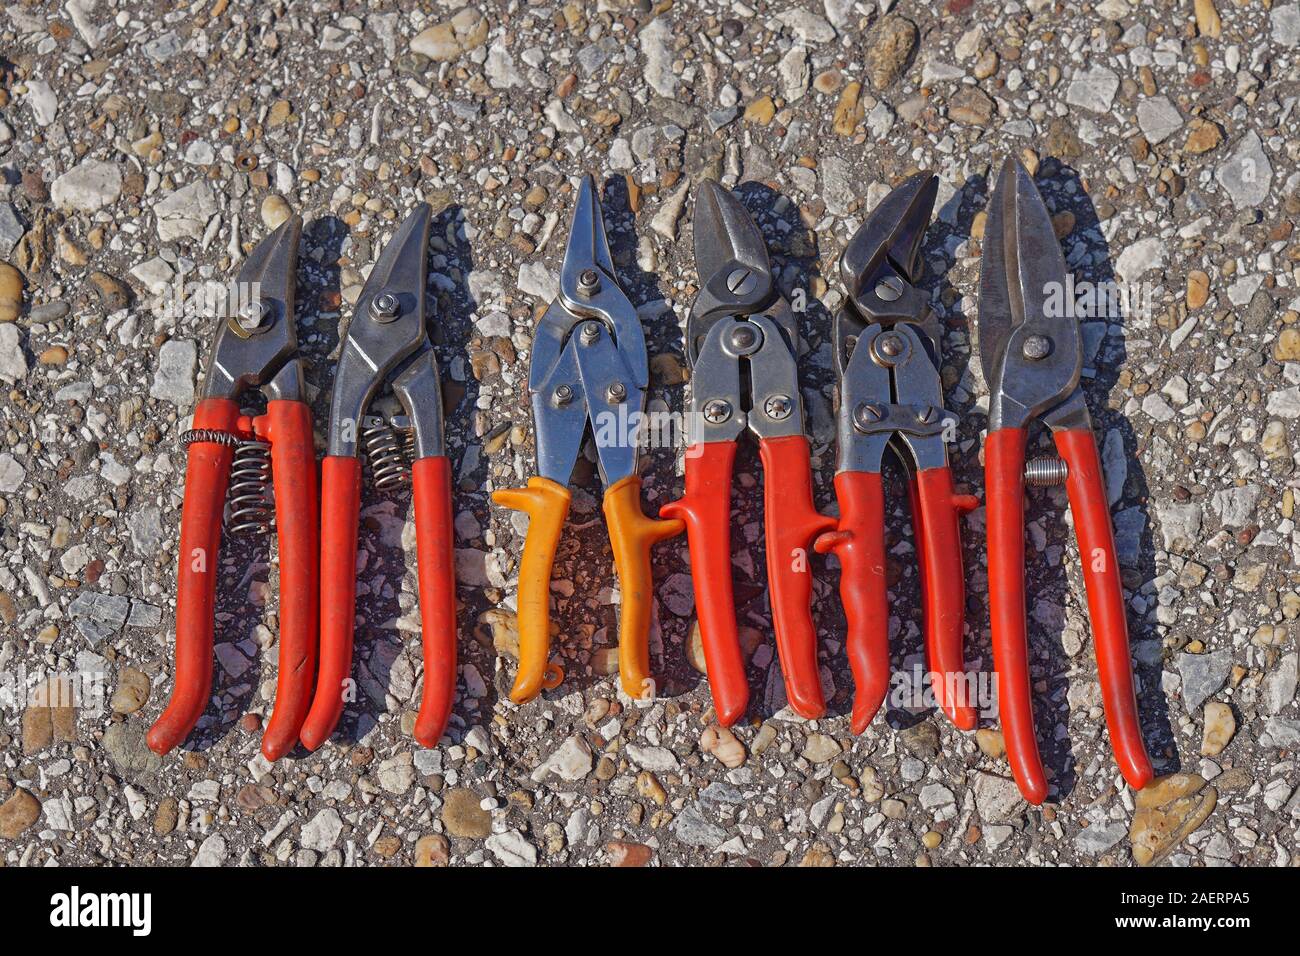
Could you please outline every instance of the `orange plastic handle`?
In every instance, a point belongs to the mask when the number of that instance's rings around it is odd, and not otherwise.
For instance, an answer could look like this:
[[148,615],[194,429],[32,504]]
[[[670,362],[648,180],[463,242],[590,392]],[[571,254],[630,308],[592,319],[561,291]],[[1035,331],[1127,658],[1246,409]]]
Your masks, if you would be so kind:
[[1101,688],[1109,733],[1121,772],[1130,786],[1139,791],[1153,779],[1153,769],[1143,741],[1134,686],[1123,594],[1108,504],[1095,439],[1091,429],[1061,430],[1054,434],[1055,445],[1068,466],[1067,489],[1080,551]]
[[988,433],[985,446],[987,544],[988,554],[990,621],[1000,717],[1012,774],[1027,802],[1039,805],[1047,796],[1047,785],[1035,736],[1028,654],[1024,574],[1024,491],[1023,476],[1026,436],[1024,429],[1005,428]]
[[412,467],[414,514],[417,543],[418,572],[424,666],[424,688],[414,731],[415,738],[423,747],[436,748],[445,728],[453,705],[457,671],[457,634],[453,522],[451,502],[451,474],[449,460],[444,456],[432,456],[415,460]]
[[[227,444],[195,441],[188,449],[180,535],[177,586],[175,683],[169,703],[147,733],[147,746],[157,754],[166,754],[187,738],[205,709],[211,694],[215,595],[224,504],[234,450]],[[228,399],[209,398],[201,401],[194,412],[192,428],[236,433],[240,416],[238,404]]]
[[840,513],[836,530],[820,535],[813,544],[819,553],[833,552],[841,562],[840,592],[847,623],[846,650],[855,683],[851,728],[856,735],[864,732],[882,704],[888,691],[890,671],[888,636],[889,611],[887,590],[882,476],[876,472],[838,472],[835,477],[835,487]]
[[776,642],[789,702],[797,714],[811,720],[823,716],[825,707],[817,659],[817,640],[810,609],[812,586],[809,547],[814,537],[835,527],[836,519],[818,513],[813,505],[809,443],[803,434],[760,440],[760,456],[764,471],[764,517],[766,556]]
[[331,736],[343,711],[344,699],[351,677],[355,620],[356,568],[361,480],[361,461],[353,456],[327,456],[323,459],[321,476],[320,635],[319,671],[313,701],[300,732],[300,741],[309,750],[315,751]]
[[978,717],[969,700],[970,686],[966,678],[962,642],[965,613],[965,595],[959,518],[979,504],[972,496],[955,494],[949,467],[919,470],[912,483],[913,512],[925,607],[925,638],[932,686],[938,706],[959,730],[974,730]]
[[685,526],[683,520],[650,518],[643,513],[640,500],[641,478],[633,474],[608,487],[604,493],[603,505],[621,593],[619,640],[619,663],[622,688],[632,699],[654,699],[656,686],[649,672],[649,633],[651,622],[653,582],[651,564],[651,550],[654,544],[681,533]]
[[735,442],[703,442],[688,447],[685,458],[685,489],[683,497],[660,508],[660,517],[683,520],[688,540],[696,612],[715,712],[719,725],[730,726],[744,714],[748,704],[749,690],[738,634],[733,592],[731,537],[731,485],[736,446]]
[[277,689],[274,705],[263,736],[262,753],[272,762],[294,748],[298,741],[299,732],[310,705],[316,672],[318,637],[318,537],[316,471],[311,412],[306,403],[290,400],[272,400],[267,403],[267,413],[253,420],[254,433],[270,442],[280,566],[280,623]]
[[567,488],[550,479],[536,476],[529,480],[526,488],[497,490],[492,496],[494,503],[528,514],[530,520],[520,567],[517,606],[520,659],[519,668],[510,696],[513,702],[523,704],[540,694],[546,676],[550,641],[549,593],[551,573],[559,541],[571,502],[571,493]]

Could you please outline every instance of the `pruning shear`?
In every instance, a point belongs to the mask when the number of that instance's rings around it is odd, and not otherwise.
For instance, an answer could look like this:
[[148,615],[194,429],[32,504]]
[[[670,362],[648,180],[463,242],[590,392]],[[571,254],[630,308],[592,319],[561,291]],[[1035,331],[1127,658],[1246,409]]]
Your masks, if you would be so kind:
[[[1032,484],[1054,484],[1064,478],[1078,541],[1107,725],[1119,768],[1131,787],[1141,790],[1154,776],[1139,724],[1120,573],[1096,443],[1080,381],[1082,362],[1081,333],[1075,316],[1049,306],[1066,288],[1066,267],[1048,211],[1029,173],[1017,160],[1006,159],[990,201],[982,263],[978,331],[981,364],[991,395],[985,454],[990,608],[993,652],[1008,758],[1018,786],[1028,802],[1039,805],[1047,796],[1047,785],[1034,733],[1028,654],[1024,572],[1024,490],[1028,476]],[[1028,426],[1039,419],[1051,430],[1060,458],[1025,465]]]
[[833,552],[841,562],[840,591],[847,619],[846,647],[856,686],[851,729],[861,734],[881,706],[889,685],[888,621],[882,464],[886,449],[906,468],[925,609],[925,641],[931,686],[941,709],[956,726],[967,731],[977,726],[963,663],[962,640],[965,607],[960,532],[960,516],[978,506],[975,497],[955,494],[945,440],[953,419],[944,411],[940,367],[941,333],[926,292],[916,286],[921,273],[921,247],[937,195],[938,177],[923,171],[906,179],[884,198],[852,238],[841,259],[840,274],[848,291],[847,304],[836,314],[833,337],[839,385],[837,393],[838,458],[835,486],[840,513],[837,529],[816,539],[818,552]]
[[731,482],[738,437],[747,430],[757,438],[764,475],[765,549],[774,632],[788,700],[795,712],[812,720],[825,711],[817,659],[817,642],[810,609],[812,587],[808,545],[819,533],[833,528],[835,520],[818,513],[813,502],[810,458],[797,367],[798,332],[790,304],[775,287],[762,233],[739,200],[719,184],[706,180],[697,196],[694,213],[694,252],[701,285],[686,323],[686,353],[692,372],[689,414],[695,433],[685,455],[685,494],[661,509],[662,516],[685,521],[698,621],[718,723],[728,726],[745,713],[749,691],[737,631],[732,579]]
[[373,483],[382,490],[410,485],[414,506],[425,683],[413,735],[423,747],[436,747],[451,713],[456,679],[457,635],[450,466],[444,443],[442,394],[439,373],[426,326],[426,281],[431,208],[422,202],[404,219],[374,265],[360,296],[338,360],[331,402],[326,456],[322,463],[320,667],[315,696],[301,732],[302,743],[311,751],[322,745],[334,731],[350,691],[356,609],[357,550],[362,476],[361,449],[369,459]]
[[[276,526],[280,558],[279,663],[275,703],[263,736],[262,752],[274,761],[294,747],[310,701],[317,654],[317,558],[316,479],[311,411],[303,401],[303,374],[294,325],[295,276],[302,221],[295,215],[256,245],[239,272],[236,286],[249,300],[235,306],[217,327],[191,428],[180,437],[187,449],[177,588],[175,682],[169,703],[147,734],[147,745],[158,754],[167,754],[194,729],[211,695],[215,598],[223,518],[230,534],[265,534]],[[241,412],[241,398],[251,390],[261,391],[267,400],[265,414],[251,416]],[[273,479],[274,504],[269,500],[268,485]]]
[[548,661],[550,639],[549,590],[554,559],[572,497],[567,486],[590,422],[604,488],[603,506],[620,587],[619,664],[621,687],[634,700],[653,696],[654,683],[649,674],[649,635],[652,597],[651,546],[682,531],[681,522],[651,519],[641,511],[638,437],[633,427],[642,416],[648,382],[648,365],[644,335],[636,310],[618,285],[592,177],[583,176],[561,271],[559,293],[539,322],[533,340],[528,386],[536,435],[537,474],[522,488],[497,490],[492,496],[495,503],[530,516],[519,575],[517,609],[520,663],[510,698],[523,704],[559,681],[560,669]]

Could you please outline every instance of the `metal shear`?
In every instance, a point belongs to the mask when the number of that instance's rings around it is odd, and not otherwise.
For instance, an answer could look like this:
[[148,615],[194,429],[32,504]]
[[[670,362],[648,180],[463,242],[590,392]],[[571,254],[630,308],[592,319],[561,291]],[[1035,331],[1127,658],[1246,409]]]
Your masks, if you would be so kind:
[[990,616],[1001,716],[1010,766],[1026,800],[1039,805],[1048,792],[1034,732],[1027,640],[1024,570],[1024,499],[1027,432],[1031,421],[1040,420],[1051,430],[1060,458],[1029,463],[1033,484],[1065,483],[1078,540],[1107,724],[1120,771],[1133,789],[1142,789],[1154,776],[1139,724],[1119,566],[1097,448],[1080,380],[1082,361],[1081,333],[1075,316],[1049,304],[1062,301],[1067,279],[1066,265],[1047,209],[1029,173],[1017,160],[1007,158],[989,203],[981,272],[978,336],[981,362],[991,395],[985,454]]
[[973,496],[955,494],[944,435],[953,421],[944,409],[940,369],[941,333],[926,292],[915,285],[921,274],[921,248],[937,195],[938,177],[925,171],[907,178],[884,198],[853,237],[840,260],[840,273],[849,295],[834,324],[834,345],[839,384],[837,395],[838,460],[835,486],[840,513],[837,529],[817,539],[816,550],[835,553],[841,564],[840,591],[847,619],[846,647],[856,686],[852,718],[852,731],[862,733],[880,708],[890,683],[882,463],[886,449],[906,468],[925,608],[925,638],[930,683],[940,708],[959,729],[970,730],[977,724],[963,661],[962,642],[965,606],[960,531],[961,516],[978,505]]
[[640,501],[638,421],[642,417],[649,375],[644,335],[637,312],[618,284],[592,177],[583,176],[561,272],[559,293],[539,322],[533,340],[528,386],[536,435],[537,474],[524,487],[493,492],[495,503],[530,516],[519,575],[517,610],[520,665],[510,697],[517,703],[525,703],[556,682],[558,669],[549,663],[549,590],[554,559],[572,496],[567,486],[590,422],[604,488],[603,506],[620,587],[619,664],[622,689],[636,700],[653,696],[654,683],[649,674],[649,635],[652,601],[651,546],[682,531],[681,522],[655,520],[643,514]]
[[660,509],[663,516],[682,519],[686,525],[699,627],[718,722],[728,726],[746,712],[749,691],[737,631],[732,582],[731,485],[737,438],[746,430],[757,438],[764,474],[765,549],[775,637],[789,705],[804,718],[819,718],[826,710],[817,661],[817,642],[810,609],[812,586],[808,543],[836,522],[817,512],[813,500],[809,450],[797,368],[798,332],[790,303],[776,290],[762,234],[739,200],[716,182],[703,182],[693,210],[695,257],[701,285],[687,320],[686,353],[692,372],[689,412],[694,433],[685,458],[684,496]]
[[356,603],[356,563],[362,470],[359,452],[365,447],[375,485],[384,489],[410,484],[414,505],[424,666],[423,694],[414,730],[415,739],[424,747],[436,747],[451,712],[456,678],[457,633],[450,467],[444,443],[440,376],[426,327],[426,281],[431,208],[422,202],[404,219],[376,262],[359,298],[338,360],[331,402],[326,457],[322,461],[320,667],[315,696],[301,732],[302,744],[314,751],[334,732],[350,690]]
[[[223,513],[230,533],[268,533],[274,522],[278,536],[281,586],[278,683],[273,710],[263,735],[262,752],[273,761],[294,747],[311,698],[317,651],[317,559],[316,480],[311,411],[302,400],[303,376],[294,323],[296,263],[303,221],[295,215],[257,245],[239,272],[236,289],[248,301],[235,305],[217,327],[191,428],[180,437],[188,449],[180,538],[176,622],[176,677],[170,702],[146,735],[149,748],[164,755],[184,740],[195,727],[211,696],[215,598]],[[265,413],[253,416],[241,412],[241,397],[257,389],[267,398]],[[274,504],[269,500],[267,484],[273,480]]]

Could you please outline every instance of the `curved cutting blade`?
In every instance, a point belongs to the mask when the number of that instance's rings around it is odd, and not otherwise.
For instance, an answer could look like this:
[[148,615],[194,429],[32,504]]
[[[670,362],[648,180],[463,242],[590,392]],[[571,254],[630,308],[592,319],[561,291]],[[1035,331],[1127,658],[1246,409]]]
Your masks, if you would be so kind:
[[[1082,355],[1080,331],[1068,297],[1067,269],[1048,209],[1029,172],[1016,159],[1006,159],[989,203],[983,250],[977,328],[981,365],[993,397],[992,410],[1007,408],[1013,417],[1009,425],[1038,413],[1070,394],[1078,384]],[[1036,335],[1037,349],[1027,347],[1025,338]]]
[[228,315],[222,318],[209,354],[207,369],[201,392],[204,397],[235,398],[248,388],[262,388],[270,398],[298,399],[301,394],[301,371],[295,360],[286,375],[278,374],[287,367],[297,348],[294,316],[296,268],[303,219],[293,215],[254,247],[237,276],[238,301],[228,303]]
[[773,300],[773,280],[765,242],[758,227],[738,197],[712,180],[703,183],[695,201],[693,219],[694,255],[701,288],[692,306],[688,326],[688,358],[693,361],[701,341],[712,324],[723,316],[749,315],[763,310]]

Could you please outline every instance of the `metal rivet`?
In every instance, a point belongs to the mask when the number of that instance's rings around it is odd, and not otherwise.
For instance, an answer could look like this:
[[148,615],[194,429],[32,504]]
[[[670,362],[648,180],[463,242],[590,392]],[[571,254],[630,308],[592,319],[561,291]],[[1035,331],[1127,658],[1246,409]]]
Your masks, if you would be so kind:
[[1022,347],[1022,353],[1025,359],[1036,361],[1046,358],[1051,354],[1053,346],[1052,340],[1047,336],[1039,334],[1031,334],[1025,338]]
[[732,413],[732,407],[729,402],[719,399],[714,399],[706,403],[703,410],[704,419],[713,424],[719,424],[728,420]]
[[883,409],[879,406],[867,403],[862,403],[855,409],[853,417],[855,428],[863,433],[870,430],[871,426],[881,421],[883,417]]
[[579,335],[582,345],[592,345],[600,338],[601,332],[600,324],[596,322],[587,322],[582,325]]
[[615,404],[623,402],[627,396],[627,388],[622,382],[616,382],[609,385],[607,392],[607,397],[609,402]]
[[266,325],[271,316],[272,310],[270,304],[266,301],[260,299],[254,302],[247,303],[240,311],[237,320],[239,327],[245,331],[250,332],[257,331]]
[[734,269],[727,277],[726,284],[729,291],[737,295],[745,295],[754,288],[755,283],[753,274],[749,269]]
[[764,410],[768,416],[774,420],[782,420],[789,417],[793,407],[791,397],[782,394],[770,396],[764,403]]
[[370,306],[370,313],[377,322],[389,322],[395,320],[401,313],[401,306],[399,298],[391,292],[381,292],[372,299]]
[[579,276],[579,287],[578,291],[582,294],[588,296],[595,294],[600,289],[600,277],[598,272],[594,269],[588,269],[581,272]]
[[574,395],[572,387],[566,384],[561,384],[554,389],[553,396],[554,403],[558,406],[562,406],[567,404],[572,401]]
[[889,276],[879,281],[874,290],[875,294],[879,299],[889,302],[895,301],[901,297],[905,290],[905,284],[899,276]]
[[753,348],[758,340],[758,333],[756,328],[748,323],[739,323],[730,331],[730,345],[734,351],[744,352]]

